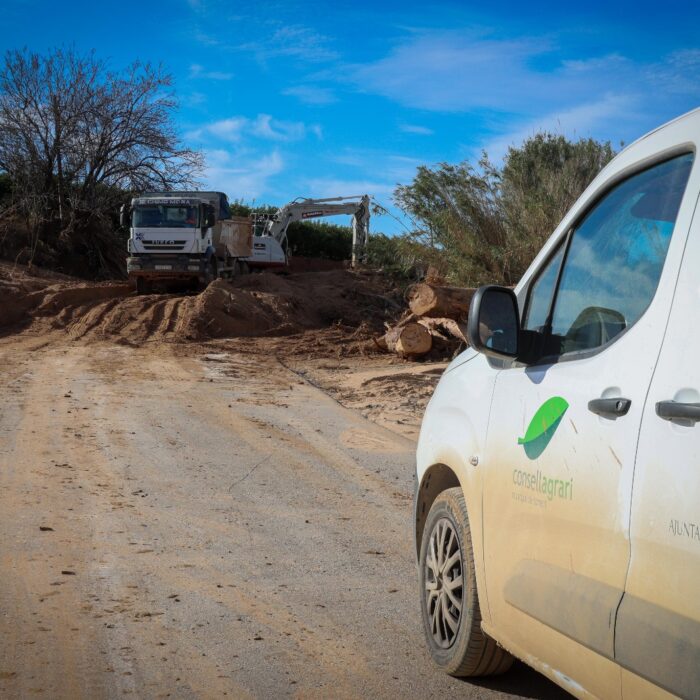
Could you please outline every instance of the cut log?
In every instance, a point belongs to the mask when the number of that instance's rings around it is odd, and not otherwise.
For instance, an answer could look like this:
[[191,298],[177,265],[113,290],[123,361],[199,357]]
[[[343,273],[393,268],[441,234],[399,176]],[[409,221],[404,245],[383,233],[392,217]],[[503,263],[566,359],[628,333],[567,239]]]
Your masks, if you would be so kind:
[[457,320],[467,318],[469,307],[475,289],[471,288],[451,287],[434,285],[424,282],[413,285],[408,292],[407,297],[411,311],[418,316],[437,317],[444,317]]
[[380,347],[386,346],[388,350],[407,357],[417,357],[426,354],[431,350],[432,344],[432,337],[430,331],[424,326],[413,321],[402,326],[399,326],[388,330],[384,337],[378,340],[377,343]]
[[428,353],[432,347],[432,336],[426,328],[415,322],[404,325],[397,341],[396,346],[396,352],[402,355],[415,357]]
[[426,327],[431,333],[437,331],[448,337],[451,337],[463,343],[468,344],[466,336],[466,324],[454,320],[450,318],[433,318],[425,317],[418,320],[418,323]]

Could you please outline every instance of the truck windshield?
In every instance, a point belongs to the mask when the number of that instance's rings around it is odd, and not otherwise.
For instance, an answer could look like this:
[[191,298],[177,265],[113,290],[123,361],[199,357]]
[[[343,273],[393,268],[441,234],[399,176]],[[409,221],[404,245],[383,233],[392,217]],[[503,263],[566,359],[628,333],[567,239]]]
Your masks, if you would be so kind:
[[141,205],[134,208],[133,213],[133,228],[150,228],[154,227],[173,228],[195,228],[198,224],[198,210],[196,206],[182,205]]

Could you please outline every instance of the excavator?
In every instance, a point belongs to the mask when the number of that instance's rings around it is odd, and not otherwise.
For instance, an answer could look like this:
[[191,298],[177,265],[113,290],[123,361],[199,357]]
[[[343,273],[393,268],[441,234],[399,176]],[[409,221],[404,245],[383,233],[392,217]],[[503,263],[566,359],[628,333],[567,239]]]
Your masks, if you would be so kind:
[[347,214],[352,215],[352,266],[365,261],[367,243],[369,235],[370,207],[370,195],[358,195],[354,196],[319,199],[298,198],[282,207],[272,216],[259,215],[254,218],[254,227],[256,232],[262,228],[262,234],[253,236],[253,255],[246,260],[251,268],[283,267],[287,265],[289,256],[287,236],[288,227],[293,222],[315,218]]

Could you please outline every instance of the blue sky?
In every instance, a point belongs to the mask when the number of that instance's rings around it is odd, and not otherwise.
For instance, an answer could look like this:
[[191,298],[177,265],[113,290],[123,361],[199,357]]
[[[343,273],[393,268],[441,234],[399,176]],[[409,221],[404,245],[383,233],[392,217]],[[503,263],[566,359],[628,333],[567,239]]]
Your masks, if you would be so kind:
[[[0,19],[0,47],[39,50],[70,44],[81,50],[93,49],[116,70],[137,59],[163,64],[173,74],[180,105],[177,119],[184,141],[206,153],[208,187],[226,191],[231,198],[280,205],[298,196],[320,197],[369,193],[388,206],[396,183],[409,183],[417,165],[477,158],[483,148],[497,161],[509,147],[539,130],[628,143],[659,124],[700,104],[700,6],[670,2],[495,3],[447,2],[221,2],[214,0],[173,0],[169,2],[61,2],[42,0],[5,0]],[[373,229],[394,232],[402,228],[393,218],[382,217],[373,221]]]

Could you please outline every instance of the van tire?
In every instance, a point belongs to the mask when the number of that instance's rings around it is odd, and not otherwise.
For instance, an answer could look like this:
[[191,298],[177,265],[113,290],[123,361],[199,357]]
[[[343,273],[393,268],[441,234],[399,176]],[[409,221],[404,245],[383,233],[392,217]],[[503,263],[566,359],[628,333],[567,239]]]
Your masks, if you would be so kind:
[[450,675],[459,677],[493,675],[507,671],[513,663],[513,657],[482,631],[469,522],[466,503],[461,487],[455,487],[442,492],[435,500],[428,515],[423,533],[419,561],[420,598],[424,635],[432,658],[437,666]]

